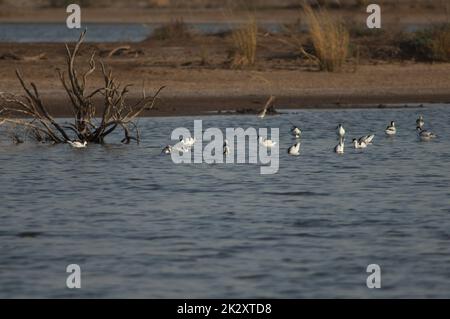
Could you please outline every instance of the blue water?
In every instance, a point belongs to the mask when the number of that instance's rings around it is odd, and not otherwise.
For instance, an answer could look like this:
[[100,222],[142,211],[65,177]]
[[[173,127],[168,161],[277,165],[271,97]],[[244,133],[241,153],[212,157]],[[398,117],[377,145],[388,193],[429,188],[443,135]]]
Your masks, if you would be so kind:
[[[209,298],[250,297],[299,298],[322,297],[392,298],[421,297],[450,298],[450,109],[447,105],[415,109],[302,110],[260,120],[255,116],[222,116],[151,118],[139,120],[143,140],[140,145],[119,145],[113,136],[107,146],[89,145],[87,149],[75,150],[66,145],[47,146],[34,144],[10,145],[3,130],[0,141],[0,297],[90,297]],[[259,165],[241,164],[193,164],[175,165],[168,156],[160,156],[161,147],[166,144],[173,129],[181,126],[192,128],[194,119],[204,119],[203,127],[280,127],[280,169],[277,175],[260,175]],[[303,130],[301,157],[289,157],[285,151],[292,143],[288,120],[299,122]],[[415,130],[415,120],[420,113],[424,115],[427,126],[438,134],[439,138],[431,142],[419,142]],[[74,291],[66,288],[66,265],[80,264],[82,272],[82,288]],[[366,287],[366,267],[370,264],[380,264],[383,288],[372,290]],[[341,121],[348,131],[346,154],[340,157],[331,151],[336,144],[335,127]],[[374,144],[361,152],[350,148],[350,138],[376,132]],[[387,139],[382,132],[390,120],[397,120],[398,136]]]
[[[43,42],[70,42],[78,40],[80,29],[68,29],[64,21],[60,23],[0,23],[0,42],[36,43]],[[81,28],[88,30],[86,37],[86,42],[139,42],[144,40],[151,36],[154,30],[162,25],[152,23],[148,24],[134,23],[84,23]],[[240,25],[235,23],[197,23],[195,24],[188,24],[192,31],[203,34],[215,34],[225,32],[232,30]],[[262,23],[260,26],[262,30],[274,33],[285,31],[282,25],[278,23]],[[413,25],[404,25],[405,32],[413,32],[428,26],[412,24]],[[305,26],[301,28],[306,30]]]
[[[65,22],[61,23],[0,23],[0,42],[21,42],[25,43],[36,42],[68,42],[77,40],[80,33],[80,29],[67,29]],[[151,36],[156,27],[160,27],[162,24],[116,23],[87,23],[82,25],[82,29],[88,29],[86,41],[91,42],[140,42]],[[202,23],[198,24],[191,24],[189,25],[193,31],[205,34],[213,34],[228,31],[236,27],[236,25],[227,23]],[[275,32],[280,30],[281,27],[277,24],[263,25],[265,29]]]

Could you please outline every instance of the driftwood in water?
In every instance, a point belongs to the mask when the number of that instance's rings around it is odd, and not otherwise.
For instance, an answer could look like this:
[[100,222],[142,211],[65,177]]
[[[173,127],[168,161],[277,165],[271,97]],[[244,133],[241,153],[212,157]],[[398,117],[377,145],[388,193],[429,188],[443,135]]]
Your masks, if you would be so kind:
[[[72,51],[66,44],[67,58],[67,71],[59,71],[59,76],[62,84],[70,100],[74,118],[73,123],[64,124],[57,122],[48,111],[40,96],[36,85],[32,82],[28,84],[17,69],[16,74],[25,93],[23,96],[0,92],[0,122],[24,128],[31,137],[40,142],[64,143],[71,140],[76,139],[90,143],[103,143],[106,136],[118,129],[122,129],[124,136],[122,143],[128,143],[132,140],[139,142],[139,132],[135,119],[146,109],[152,109],[163,86],[152,96],[147,97],[143,88],[143,97],[136,103],[132,105],[128,104],[126,100],[131,85],[121,86],[115,79],[111,70],[107,69],[104,64],[100,61],[100,69],[105,84],[91,92],[87,92],[87,85],[89,77],[97,70],[97,65],[94,52],[88,60],[88,70],[82,73],[77,68],[75,63],[80,47],[84,40],[86,31],[84,30]],[[93,100],[97,96],[103,96],[103,107],[95,107]]]

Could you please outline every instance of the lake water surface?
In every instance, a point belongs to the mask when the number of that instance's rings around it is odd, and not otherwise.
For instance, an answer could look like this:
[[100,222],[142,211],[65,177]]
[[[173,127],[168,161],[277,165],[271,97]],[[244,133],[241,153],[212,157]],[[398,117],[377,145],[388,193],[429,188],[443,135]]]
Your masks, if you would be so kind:
[[[260,120],[255,116],[222,116],[147,118],[139,120],[143,139],[141,145],[89,145],[87,149],[75,150],[66,145],[49,146],[27,143],[16,146],[7,141],[3,132],[0,139],[0,297],[44,297],[247,298],[271,297],[278,298],[347,297],[367,298],[450,297],[450,106],[430,106],[416,109],[290,110],[285,114]],[[173,129],[181,126],[193,129],[193,119],[203,119],[203,127],[279,127],[281,136],[280,169],[277,175],[260,175],[259,165],[205,164],[174,165],[169,156],[160,156],[161,147],[166,144]],[[303,130],[301,157],[288,157],[286,150],[292,143],[288,120],[299,122]],[[434,142],[419,142],[415,130],[415,120],[419,114],[424,114],[427,126],[440,136]],[[82,288],[74,291],[65,288],[68,264],[80,264],[82,272]],[[346,154],[338,156],[331,151],[336,143],[335,127],[342,121],[348,133]],[[368,264],[380,264],[382,273],[382,289],[370,290],[366,286]],[[363,152],[350,148],[351,138],[376,132],[375,143]],[[383,131],[390,120],[396,120],[399,134],[394,138],[385,138]]]
[[[72,42],[77,40],[80,33],[80,29],[68,29],[64,21],[60,23],[0,23],[0,42],[38,43],[41,42]],[[86,37],[86,42],[140,42],[152,35],[155,29],[161,26],[161,24],[151,23],[83,23],[82,28],[88,30]],[[194,32],[202,34],[214,34],[228,32],[240,26],[238,23],[216,23],[190,23],[186,25]],[[276,23],[260,23],[260,28],[265,31],[275,33],[286,31],[282,24]],[[429,25],[419,25],[413,24],[401,26],[407,32],[413,32],[428,27]],[[306,25],[301,28],[306,31]]]

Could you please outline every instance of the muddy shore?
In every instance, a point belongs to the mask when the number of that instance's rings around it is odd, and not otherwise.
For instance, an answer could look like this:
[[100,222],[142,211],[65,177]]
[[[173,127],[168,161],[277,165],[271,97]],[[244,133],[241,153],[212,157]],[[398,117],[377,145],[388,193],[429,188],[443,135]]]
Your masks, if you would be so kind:
[[[237,69],[230,66],[230,52],[232,45],[229,36],[194,36],[182,39],[171,39],[162,41],[151,39],[138,43],[88,43],[83,46],[78,62],[82,69],[93,50],[109,66],[122,84],[134,83],[130,96],[132,101],[141,95],[143,81],[149,95],[161,86],[166,86],[155,109],[144,113],[145,116],[178,116],[204,114],[215,112],[231,112],[239,110],[259,110],[270,95],[276,96],[275,108],[282,108],[378,107],[390,104],[450,103],[450,63],[427,63],[386,56],[396,49],[377,41],[384,41],[385,35],[375,38],[375,44],[361,38],[359,46],[368,53],[377,51],[376,55],[362,56],[357,62],[351,57],[342,71],[333,73],[321,72],[279,40],[280,36],[261,34],[258,46],[257,62],[255,66]],[[71,116],[68,101],[57,74],[57,69],[65,69],[65,49],[62,43],[0,43],[0,92],[23,93],[14,71],[20,69],[26,80],[35,82],[49,110],[57,116]],[[102,85],[101,75],[98,71],[87,86],[91,90]],[[115,49],[124,46],[128,48],[120,54],[109,56]]]

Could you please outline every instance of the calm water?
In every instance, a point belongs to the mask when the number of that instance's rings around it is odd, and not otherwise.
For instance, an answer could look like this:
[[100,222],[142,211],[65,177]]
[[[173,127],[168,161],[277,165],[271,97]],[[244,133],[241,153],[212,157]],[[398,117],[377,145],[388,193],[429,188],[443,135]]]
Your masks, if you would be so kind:
[[[0,42],[66,42],[78,40],[80,29],[67,29],[65,22],[61,23],[0,23]],[[122,41],[133,42],[143,41],[150,36],[156,28],[161,26],[161,24],[117,23],[86,23],[81,26],[88,30],[86,37],[87,41],[94,42],[118,42]],[[207,34],[212,34],[229,31],[236,27],[236,24],[224,23],[201,23],[197,24],[189,24],[190,28],[195,32]],[[261,25],[264,29],[273,32],[279,32],[282,27],[278,24],[271,23]]]
[[[80,29],[68,29],[64,21],[61,23],[0,23],[0,42],[21,42],[25,43],[36,42],[69,42],[78,40]],[[90,42],[140,42],[151,36],[154,30],[162,25],[151,23],[147,24],[133,23],[86,23],[81,26],[88,30],[86,40]],[[197,24],[188,24],[192,31],[207,34],[214,34],[229,31],[239,26],[239,24],[227,23],[199,23]],[[281,24],[275,23],[263,23],[259,26],[264,30],[274,33],[280,32],[284,30]],[[411,32],[427,27],[427,25],[403,25],[404,31]]]
[[[170,158],[159,154],[173,129],[180,126],[192,128],[194,117],[140,119],[143,141],[140,146],[112,144],[105,146],[90,145],[85,150],[74,150],[65,145],[53,146],[26,144],[15,146],[3,139],[0,143],[0,297],[172,297],[183,298],[206,297],[265,297],[288,298],[324,297],[402,298],[407,297],[450,297],[450,107],[435,106],[419,109],[294,111],[262,121],[253,116],[202,116],[204,127],[281,127],[280,172],[275,175],[260,176],[258,165],[174,165]],[[300,122],[304,132],[301,157],[288,157],[285,149],[292,144],[287,119]],[[417,114],[424,114],[427,126],[441,136],[435,142],[418,142],[415,131]],[[80,264],[82,271],[82,289],[76,291],[65,288],[66,266],[73,263]],[[338,122],[343,122],[348,132],[346,155],[338,156],[332,152],[336,139],[334,129]],[[370,290],[366,287],[366,267],[374,262],[382,268],[382,289]],[[373,146],[363,151],[350,149],[350,138],[370,132],[377,133]],[[385,138],[382,131],[391,119],[396,119],[399,131],[395,138]]]

